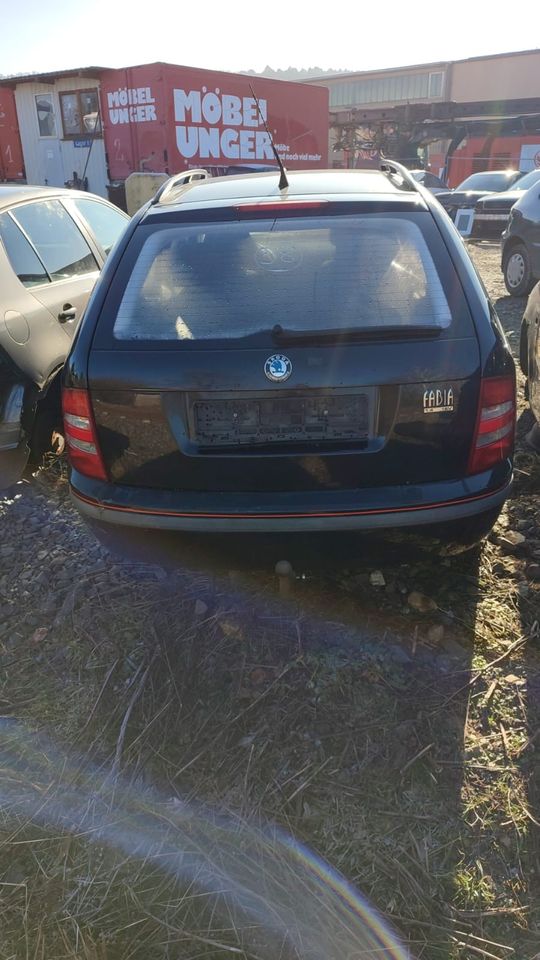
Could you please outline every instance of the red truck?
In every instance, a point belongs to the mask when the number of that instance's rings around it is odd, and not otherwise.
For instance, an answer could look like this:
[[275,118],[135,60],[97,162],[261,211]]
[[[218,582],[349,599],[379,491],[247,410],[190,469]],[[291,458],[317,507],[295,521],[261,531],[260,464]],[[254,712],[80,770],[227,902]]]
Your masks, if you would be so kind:
[[194,167],[203,167],[213,172],[231,172],[231,168],[276,166],[269,135],[260,114],[265,118],[277,149],[286,166],[292,169],[328,167],[328,89],[318,86],[160,63],[133,67],[102,71],[100,92],[102,121],[110,180],[125,180],[132,172],[158,172],[173,174]]

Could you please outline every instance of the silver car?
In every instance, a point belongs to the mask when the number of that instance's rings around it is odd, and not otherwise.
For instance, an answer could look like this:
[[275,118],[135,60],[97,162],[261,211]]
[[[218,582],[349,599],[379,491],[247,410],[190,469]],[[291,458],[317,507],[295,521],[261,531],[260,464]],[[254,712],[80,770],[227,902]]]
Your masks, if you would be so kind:
[[522,321],[520,345],[520,365],[523,373],[527,379],[527,393],[531,408],[536,421],[526,440],[540,453],[540,283],[537,283],[530,294]]
[[88,299],[110,249],[129,221],[127,215],[107,201],[91,194],[67,189],[3,184],[0,188],[0,490],[19,480],[30,458],[38,464],[49,450],[59,450],[63,444],[61,432],[60,373]]

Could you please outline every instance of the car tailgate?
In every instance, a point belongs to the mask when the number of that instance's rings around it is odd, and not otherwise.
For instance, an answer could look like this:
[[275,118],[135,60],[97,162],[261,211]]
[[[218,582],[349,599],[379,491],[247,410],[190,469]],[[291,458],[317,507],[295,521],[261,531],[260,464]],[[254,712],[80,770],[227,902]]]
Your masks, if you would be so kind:
[[260,350],[216,351],[94,351],[90,357],[89,381],[100,446],[111,478],[125,485],[193,491],[321,490],[342,487],[360,488],[381,484],[430,482],[464,475],[475,425],[480,380],[478,343],[474,337],[453,340],[433,340],[329,346],[296,346],[286,351],[293,371],[285,383],[271,383],[263,376],[267,352]]

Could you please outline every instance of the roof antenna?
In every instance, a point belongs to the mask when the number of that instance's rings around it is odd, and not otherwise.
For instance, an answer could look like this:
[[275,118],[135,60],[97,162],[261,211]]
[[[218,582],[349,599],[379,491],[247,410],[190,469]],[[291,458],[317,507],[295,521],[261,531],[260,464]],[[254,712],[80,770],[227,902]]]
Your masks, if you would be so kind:
[[277,163],[280,170],[279,191],[283,190],[289,187],[286,170],[277,150],[266,120],[262,113],[258,99],[250,83],[250,88],[253,98],[255,101],[259,115],[264,125],[264,127],[270,139],[271,146]]

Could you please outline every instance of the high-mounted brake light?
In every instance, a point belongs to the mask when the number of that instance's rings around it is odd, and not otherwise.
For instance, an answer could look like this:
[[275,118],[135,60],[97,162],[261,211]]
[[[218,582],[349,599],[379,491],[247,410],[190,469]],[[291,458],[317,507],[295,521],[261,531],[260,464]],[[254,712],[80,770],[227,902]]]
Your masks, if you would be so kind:
[[259,212],[265,212],[271,214],[278,212],[286,215],[289,212],[320,208],[324,207],[329,202],[326,200],[288,200],[284,199],[279,201],[266,201],[248,202],[236,205],[234,209],[240,214],[244,215],[248,213]]
[[83,389],[64,388],[62,394],[64,429],[68,450],[69,459],[73,467],[83,475],[106,481],[108,479],[98,442],[97,435],[90,398],[87,390]]
[[473,474],[482,472],[511,456],[514,444],[515,418],[516,413],[515,380],[513,374],[508,376],[482,379],[481,384],[478,415],[468,468],[468,473]]

